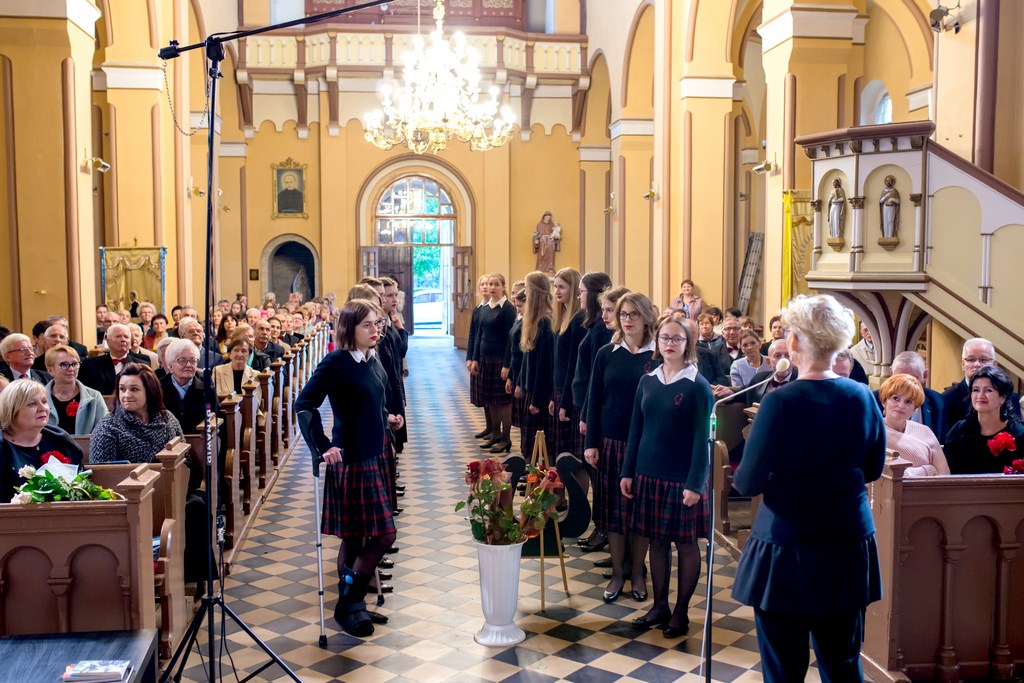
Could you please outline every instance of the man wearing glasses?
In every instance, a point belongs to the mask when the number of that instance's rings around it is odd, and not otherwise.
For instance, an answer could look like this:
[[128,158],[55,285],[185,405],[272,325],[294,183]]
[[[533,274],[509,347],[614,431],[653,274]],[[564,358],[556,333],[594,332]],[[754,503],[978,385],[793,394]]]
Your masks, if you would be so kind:
[[[202,431],[199,427],[205,420],[205,387],[201,377],[197,375],[200,353],[194,342],[188,339],[179,339],[170,343],[165,352],[165,359],[169,372],[160,380],[166,409],[175,415],[185,432],[190,434]],[[219,408],[215,397],[211,409],[215,411]]]
[[[967,416],[971,408],[971,400],[969,382],[979,367],[988,365],[993,366],[997,365],[994,346],[991,341],[981,338],[971,338],[964,343],[961,358],[961,364],[965,378],[945,391],[942,396],[946,419],[945,429],[946,433],[956,423]],[[1021,420],[1020,397],[1015,393],[1005,402],[1010,414],[1017,420]]]
[[34,369],[35,353],[31,339],[23,334],[16,333],[6,336],[0,344],[0,355],[4,359],[0,367],[0,373],[12,381],[19,379],[31,379],[46,385],[52,378],[47,372]]
[[111,324],[105,336],[108,353],[82,360],[79,379],[84,384],[104,395],[110,395],[114,393],[117,382],[117,378],[128,363],[138,363],[149,367],[149,359],[145,355],[130,353],[131,339],[131,329],[125,324]]

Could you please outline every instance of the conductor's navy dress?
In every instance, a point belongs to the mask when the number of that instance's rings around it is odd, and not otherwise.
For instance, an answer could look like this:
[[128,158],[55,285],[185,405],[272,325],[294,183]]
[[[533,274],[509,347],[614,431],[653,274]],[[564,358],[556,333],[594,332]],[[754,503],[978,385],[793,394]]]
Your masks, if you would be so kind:
[[866,484],[879,478],[884,467],[886,434],[879,405],[866,385],[843,378],[795,381],[765,396],[755,419],[734,484],[745,495],[764,495],[739,563],[733,589],[733,598],[754,608],[765,681],[803,680],[809,660],[808,635],[812,637],[823,682],[862,680],[859,653],[862,636],[862,612],[868,604],[881,598],[881,578]]

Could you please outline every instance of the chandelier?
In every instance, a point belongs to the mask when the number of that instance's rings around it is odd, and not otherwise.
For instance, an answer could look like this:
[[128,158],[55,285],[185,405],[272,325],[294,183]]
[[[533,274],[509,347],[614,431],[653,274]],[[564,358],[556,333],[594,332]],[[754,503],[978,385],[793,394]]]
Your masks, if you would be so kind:
[[443,37],[444,0],[437,0],[433,15],[436,25],[426,42],[419,33],[413,39],[413,50],[404,54],[402,81],[396,89],[386,82],[379,88],[382,108],[369,113],[364,117],[365,139],[382,149],[388,150],[403,144],[416,154],[441,152],[454,137],[466,143],[475,151],[484,151],[506,144],[510,139],[515,118],[508,106],[500,106],[498,87],[491,86],[488,98],[481,99],[479,55],[461,32],[456,32],[450,42]]

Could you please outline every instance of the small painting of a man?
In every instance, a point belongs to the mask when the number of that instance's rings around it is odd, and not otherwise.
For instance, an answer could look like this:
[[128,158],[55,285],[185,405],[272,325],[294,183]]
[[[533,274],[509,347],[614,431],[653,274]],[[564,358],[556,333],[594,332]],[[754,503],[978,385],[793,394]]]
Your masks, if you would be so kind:
[[283,169],[277,171],[277,214],[304,214],[304,190],[300,171]]

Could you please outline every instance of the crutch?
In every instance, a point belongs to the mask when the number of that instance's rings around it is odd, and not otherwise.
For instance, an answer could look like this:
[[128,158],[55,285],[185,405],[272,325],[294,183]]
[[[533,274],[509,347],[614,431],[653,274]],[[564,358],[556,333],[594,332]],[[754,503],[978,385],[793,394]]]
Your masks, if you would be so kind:
[[301,433],[310,451],[312,468],[314,480],[315,506],[316,551],[317,557],[318,592],[320,625],[319,647],[327,647],[324,610],[324,593],[322,555],[321,520],[321,501],[320,464],[324,461],[321,453],[310,431],[310,423],[313,414],[309,411],[299,411],[297,418]]

